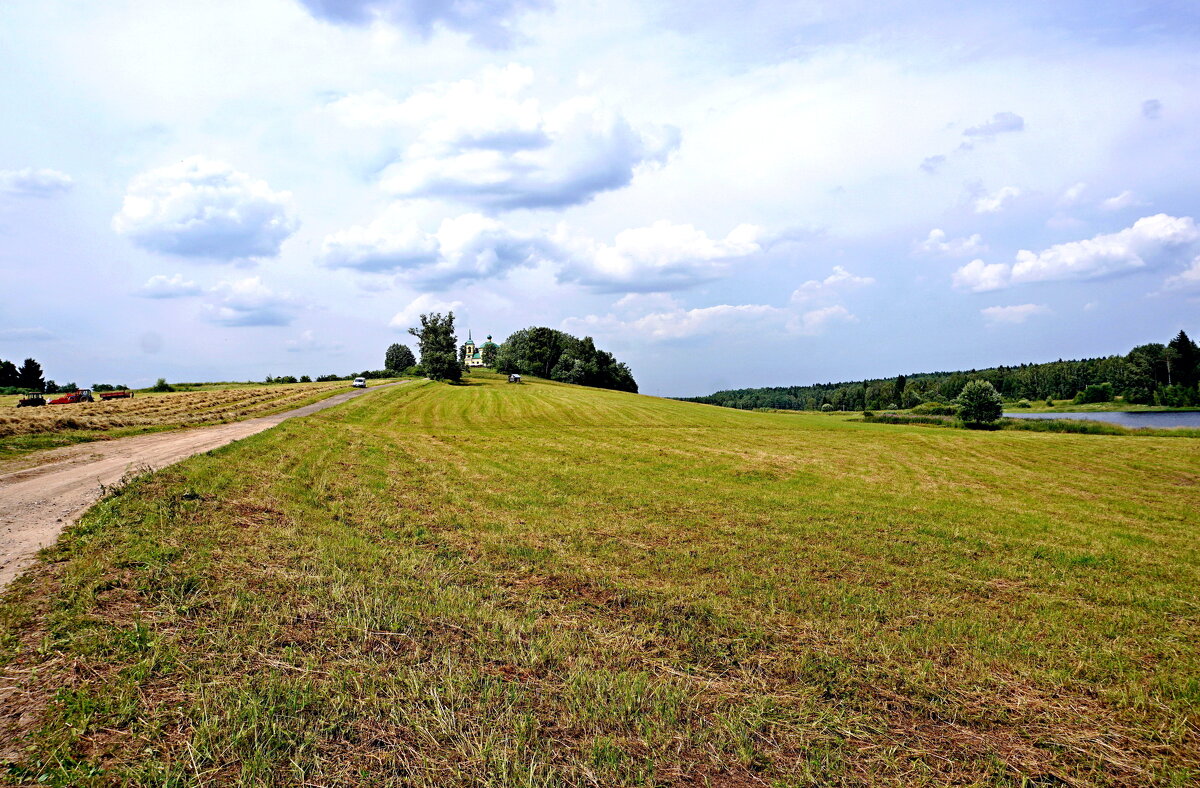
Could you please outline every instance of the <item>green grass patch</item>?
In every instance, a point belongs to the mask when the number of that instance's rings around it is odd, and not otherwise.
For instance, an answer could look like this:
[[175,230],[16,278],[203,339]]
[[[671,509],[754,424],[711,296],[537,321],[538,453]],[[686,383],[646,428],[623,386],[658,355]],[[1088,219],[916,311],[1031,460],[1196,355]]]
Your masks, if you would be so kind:
[[4,595],[0,612],[0,658],[20,711],[0,717],[9,782],[66,785],[381,785],[414,786],[761,785],[1189,785],[1199,779],[1200,565],[1194,514],[1200,471],[1188,441],[1009,431],[938,430],[852,421],[843,416],[752,413],[530,380],[521,387],[475,372],[467,386],[413,383],[293,422],[122,486],[99,504]]

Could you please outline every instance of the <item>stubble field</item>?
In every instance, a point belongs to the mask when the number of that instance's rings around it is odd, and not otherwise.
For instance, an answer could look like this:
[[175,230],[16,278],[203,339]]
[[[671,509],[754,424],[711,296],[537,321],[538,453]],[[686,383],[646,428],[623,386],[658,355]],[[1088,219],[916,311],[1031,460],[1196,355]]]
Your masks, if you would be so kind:
[[1193,785],[1200,777],[1200,535],[1200,443],[1187,439],[946,430],[856,423],[840,416],[749,413],[536,381],[517,387],[477,372],[466,386],[419,383],[365,397],[132,482],[102,502],[4,596],[0,634],[0,761],[10,760],[7,781],[65,785],[946,785]]

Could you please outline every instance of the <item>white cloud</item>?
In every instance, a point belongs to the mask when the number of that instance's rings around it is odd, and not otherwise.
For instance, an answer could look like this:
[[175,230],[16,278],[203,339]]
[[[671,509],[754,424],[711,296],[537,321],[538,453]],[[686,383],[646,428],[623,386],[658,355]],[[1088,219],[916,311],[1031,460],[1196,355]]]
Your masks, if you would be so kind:
[[987,264],[981,259],[975,259],[955,272],[953,276],[953,282],[956,287],[967,289],[978,292],[993,290],[1006,286],[1009,280],[1010,266],[1002,263]]
[[1024,130],[1024,118],[1012,112],[999,112],[994,114],[991,120],[982,124],[964,130],[963,135],[969,137],[989,138],[1001,133],[1009,133]]
[[531,265],[559,255],[554,245],[540,236],[517,233],[496,220],[477,214],[467,214],[443,220],[435,233],[426,233],[400,209],[392,209],[368,226],[351,228],[326,237],[319,259],[323,265],[333,268],[349,268],[366,272],[399,272],[402,279],[432,286],[446,286],[460,280],[483,279],[501,276],[512,268]]
[[1063,193],[1059,200],[1059,204],[1063,206],[1068,206],[1077,203],[1079,199],[1087,188],[1087,184],[1083,182],[1078,182],[1066,189]]
[[380,21],[402,26],[427,38],[439,27],[466,34],[476,43],[489,48],[506,48],[518,37],[512,23],[525,11],[546,7],[550,2],[541,0],[488,0],[484,2],[472,2],[436,0],[299,0],[314,16],[336,23],[362,25]]
[[798,333],[806,335],[817,335],[823,333],[831,323],[846,322],[857,322],[858,318],[841,305],[833,305],[805,312],[789,323],[789,329]]
[[315,332],[310,329],[302,332],[298,338],[285,341],[285,351],[290,352],[340,351],[344,346],[339,342],[326,342],[316,337]]
[[1140,219],[1130,227],[1115,233],[1098,235],[1090,239],[1054,245],[1038,253],[1027,250],[1018,251],[1014,264],[987,264],[978,259],[959,269],[954,275],[955,286],[979,292],[1030,282],[1093,279],[1155,266],[1176,258],[1181,250],[1192,248],[1200,239],[1200,233],[1191,217],[1172,217],[1163,213]]
[[675,308],[664,311],[652,312],[639,317],[625,320],[613,315],[569,319],[563,322],[564,329],[571,332],[617,334],[649,341],[671,341],[705,336],[753,331],[769,327],[775,330],[782,330],[790,314],[787,310],[767,305],[721,305],[691,309]]
[[199,295],[203,290],[196,282],[184,279],[182,275],[178,273],[170,277],[163,275],[155,275],[149,278],[136,293],[141,296],[149,298],[162,299]]
[[57,196],[70,191],[73,186],[73,179],[67,174],[51,169],[41,169],[26,168],[19,170],[0,170],[0,192],[16,196],[45,197]]
[[875,278],[856,276],[839,265],[833,267],[833,272],[823,280],[808,280],[792,293],[791,300],[796,303],[806,302],[850,288],[866,286],[875,283]]
[[603,291],[636,291],[649,292],[682,289],[703,281],[714,279],[725,273],[732,261],[752,255],[762,249],[763,232],[760,227],[744,224],[737,226],[722,239],[712,238],[691,224],[674,224],[662,219],[647,227],[627,229],[617,234],[612,245],[568,236],[564,228],[560,228],[554,239],[571,257],[560,278],[566,281],[575,281]]
[[621,115],[592,98],[578,97],[546,109],[536,100],[522,96],[534,78],[531,69],[516,65],[486,69],[479,79],[436,85],[398,102],[378,92],[345,97],[328,105],[328,110],[348,125],[408,130],[416,135],[402,155],[381,171],[380,187],[397,196],[452,199],[490,210],[568,206],[587,202],[598,193],[627,186],[639,167],[661,165],[679,145],[679,131],[672,127],[650,126],[635,128]]
[[51,331],[43,327],[32,327],[28,328],[16,328],[0,329],[0,340],[23,341],[43,341],[57,338],[57,335]]
[[446,314],[452,312],[456,312],[456,319],[461,323],[462,313],[464,305],[462,301],[455,300],[451,301],[442,300],[431,294],[423,294],[418,296],[403,309],[395,314],[389,322],[389,327],[403,331],[420,325],[419,318],[421,314],[437,313]]
[[265,181],[256,180],[224,163],[193,156],[179,163],[143,173],[132,179],[120,212],[113,219],[113,229],[147,250],[190,257],[206,257],[227,260],[251,257],[272,257],[278,255],[281,243],[296,231],[299,223],[292,208],[290,192],[273,192]]
[[1125,190],[1119,194],[1104,200],[1100,204],[1101,210],[1108,212],[1117,211],[1136,206],[1143,206],[1146,204],[1139,200],[1133,192],[1129,190]]
[[979,214],[988,213],[995,213],[1001,211],[1007,202],[1021,195],[1022,191],[1018,187],[1008,186],[1002,188],[994,194],[984,194],[976,199],[974,205],[974,211]]
[[982,309],[981,313],[989,324],[1018,324],[1023,323],[1031,316],[1051,314],[1052,312],[1047,306],[1034,304],[1022,304],[1024,305],[1000,306],[993,306]]
[[981,235],[977,233],[965,238],[949,239],[943,230],[936,228],[930,230],[927,238],[915,246],[915,250],[920,253],[935,255],[956,256],[965,256],[979,254],[987,250],[987,246],[983,244]]
[[1189,289],[1195,287],[1200,287],[1200,257],[1196,257],[1191,263],[1189,267],[1179,274],[1169,277],[1164,283],[1164,289],[1172,290],[1175,289]]
[[217,296],[217,301],[205,305],[207,317],[211,322],[228,327],[267,326],[283,326],[291,323],[300,307],[299,302],[288,294],[275,292],[264,284],[259,276],[220,282],[210,292]]

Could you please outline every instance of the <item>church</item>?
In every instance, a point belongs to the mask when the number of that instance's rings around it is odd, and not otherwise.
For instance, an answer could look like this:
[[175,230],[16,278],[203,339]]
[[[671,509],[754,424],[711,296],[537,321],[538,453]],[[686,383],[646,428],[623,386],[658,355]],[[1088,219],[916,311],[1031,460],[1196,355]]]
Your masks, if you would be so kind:
[[463,347],[463,354],[464,362],[467,367],[480,367],[484,366],[481,353],[484,347],[490,346],[495,348],[499,347],[492,342],[491,334],[487,336],[485,343],[477,347],[471,337],[471,333],[469,330],[467,343]]

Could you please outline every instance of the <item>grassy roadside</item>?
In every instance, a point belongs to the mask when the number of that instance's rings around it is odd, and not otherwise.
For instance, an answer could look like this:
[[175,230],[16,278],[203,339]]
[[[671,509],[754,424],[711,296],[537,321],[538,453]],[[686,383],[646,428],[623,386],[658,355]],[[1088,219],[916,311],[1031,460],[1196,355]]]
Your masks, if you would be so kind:
[[[351,389],[347,382],[310,384],[286,384],[267,386],[224,386],[204,389],[203,397],[191,391],[170,393],[139,394],[135,399],[65,405],[0,412],[0,470],[8,462],[33,452],[75,444],[185,428],[223,423],[270,415],[314,403]],[[373,381],[377,385],[391,381]]]
[[7,781],[65,785],[305,784],[336,785],[1190,785],[1200,778],[1200,563],[1194,518],[1200,467],[1191,441],[1010,432],[983,433],[855,423],[832,417],[750,413],[534,381],[519,387],[474,374],[468,386],[418,383],[365,397],[132,482],[97,506],[2,597],[0,757],[12,760]]

